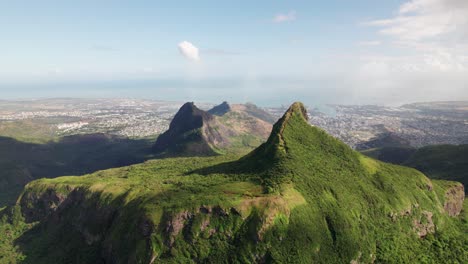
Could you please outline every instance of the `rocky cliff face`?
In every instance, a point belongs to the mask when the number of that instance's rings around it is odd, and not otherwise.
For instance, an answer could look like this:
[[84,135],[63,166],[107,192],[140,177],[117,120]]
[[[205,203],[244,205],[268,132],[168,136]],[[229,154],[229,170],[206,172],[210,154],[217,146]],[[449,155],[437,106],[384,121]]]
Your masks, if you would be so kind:
[[445,195],[444,208],[447,214],[451,216],[458,216],[462,210],[463,208],[463,204],[465,196],[464,186],[462,184],[458,183],[454,183],[446,190]]
[[[22,213],[25,217],[27,223],[40,223],[33,229],[34,237],[25,236],[18,242],[23,243],[65,243],[61,239],[72,235],[74,240],[76,256],[71,255],[71,259],[85,252],[93,251],[92,259],[99,259],[106,263],[155,263],[156,259],[168,258],[178,250],[183,244],[194,246],[222,239],[226,245],[235,246],[238,241],[246,239],[246,243],[253,245],[258,242],[264,240],[265,235],[279,217],[289,217],[290,211],[294,203],[278,195],[262,198],[251,198],[246,199],[236,206],[224,207],[217,205],[203,205],[198,207],[184,209],[162,208],[160,219],[156,220],[148,215],[152,212],[140,207],[139,200],[127,204],[123,204],[124,197],[117,197],[109,201],[105,194],[82,188],[68,187],[61,191],[54,188],[47,188],[39,192],[27,190],[19,201]],[[257,255],[257,261],[261,261],[264,255]],[[43,237],[49,237],[55,241],[44,240]],[[259,206],[263,204],[268,204],[268,206]],[[39,259],[39,263],[45,259]]]

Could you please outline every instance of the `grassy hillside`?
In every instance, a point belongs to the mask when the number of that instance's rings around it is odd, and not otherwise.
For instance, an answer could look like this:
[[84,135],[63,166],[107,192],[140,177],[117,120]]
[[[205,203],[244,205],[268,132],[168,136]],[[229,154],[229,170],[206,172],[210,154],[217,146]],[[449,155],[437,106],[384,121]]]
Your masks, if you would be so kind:
[[406,166],[413,167],[423,172],[431,177],[431,178],[458,181],[462,183],[466,186],[468,186],[468,145],[439,145],[435,146],[429,146],[420,148],[403,163]]
[[439,179],[457,181],[468,187],[468,145],[435,145],[433,146],[428,146],[417,149],[404,147],[387,147],[368,150],[363,152],[364,154],[383,161],[415,168],[421,171],[429,177],[433,179]]
[[9,208],[2,226],[14,230],[1,246],[10,252],[9,258],[22,263],[94,263],[99,262],[136,263],[398,263],[466,263],[468,259],[468,247],[466,211],[461,211],[463,200],[463,188],[458,182],[432,181],[414,169],[383,163],[361,155],[321,130],[308,124],[303,105],[296,102],[275,125],[268,141],[249,154],[240,158],[234,155],[199,158],[174,158],[148,161],[142,164],[102,171],[80,177],[65,177],[37,180],[28,184],[15,207]]

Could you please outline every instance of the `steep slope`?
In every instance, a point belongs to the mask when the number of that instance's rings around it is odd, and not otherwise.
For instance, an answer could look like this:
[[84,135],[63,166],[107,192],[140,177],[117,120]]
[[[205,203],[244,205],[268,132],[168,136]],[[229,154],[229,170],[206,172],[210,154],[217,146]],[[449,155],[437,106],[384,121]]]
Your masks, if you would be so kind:
[[466,214],[461,207],[463,203],[463,186],[457,182],[432,181],[416,170],[384,163],[365,157],[318,128],[308,125],[304,106],[296,102],[275,125],[268,140],[249,154],[239,159],[235,156],[222,156],[199,158],[178,158],[149,161],[140,165],[103,171],[86,176],[39,180],[28,184],[18,202],[17,209],[28,223],[37,223],[14,239],[25,263],[93,263],[97,262],[130,263],[383,263],[465,263],[468,259]]
[[168,130],[159,136],[153,148],[156,153],[171,156],[208,156],[217,154],[217,149],[227,146],[230,143],[228,137],[234,134],[231,130],[222,125],[209,113],[199,109],[195,106],[193,102],[188,102],[183,105],[176,114],[171,122]]
[[251,150],[259,145],[266,140],[271,130],[272,125],[247,113],[243,109],[247,108],[242,105],[235,105],[231,106],[226,102],[223,103],[207,111],[199,109],[192,103],[187,103],[183,105],[173,119],[168,130],[158,137],[153,149],[158,155],[165,156],[209,156],[221,154],[228,152],[235,152],[244,153]]

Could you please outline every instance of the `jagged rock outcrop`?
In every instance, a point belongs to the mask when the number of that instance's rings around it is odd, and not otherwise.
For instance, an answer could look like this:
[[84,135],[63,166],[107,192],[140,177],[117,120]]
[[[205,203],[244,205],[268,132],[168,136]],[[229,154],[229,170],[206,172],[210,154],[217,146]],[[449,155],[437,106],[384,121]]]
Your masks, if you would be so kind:
[[183,105],[176,114],[170,124],[169,129],[158,137],[153,149],[157,154],[189,156],[207,156],[216,154],[216,148],[226,147],[229,143],[229,136],[235,135],[233,131],[218,122],[213,115],[196,107],[193,102],[188,102]]

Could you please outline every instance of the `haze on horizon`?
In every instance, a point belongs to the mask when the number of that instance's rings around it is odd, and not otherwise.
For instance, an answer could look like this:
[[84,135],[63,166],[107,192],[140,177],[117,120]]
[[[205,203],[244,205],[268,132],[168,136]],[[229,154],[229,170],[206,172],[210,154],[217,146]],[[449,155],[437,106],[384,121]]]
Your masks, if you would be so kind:
[[399,104],[418,101],[468,100],[468,0],[402,0],[376,1],[367,0],[345,1],[334,0],[320,3],[309,1],[240,1],[229,2],[211,1],[111,1],[19,1],[0,1],[0,90],[3,99],[50,97],[129,97],[184,101],[252,101],[263,105],[286,104],[297,99],[309,104],[344,103]]

